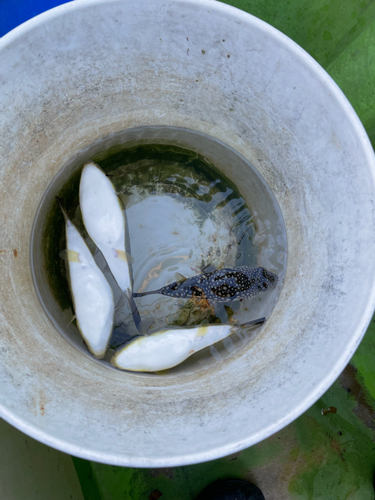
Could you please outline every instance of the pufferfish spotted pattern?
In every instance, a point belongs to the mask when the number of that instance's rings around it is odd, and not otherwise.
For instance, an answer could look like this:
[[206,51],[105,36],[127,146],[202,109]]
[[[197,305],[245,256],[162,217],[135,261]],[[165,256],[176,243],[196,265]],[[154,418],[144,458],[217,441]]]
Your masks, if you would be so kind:
[[177,281],[157,290],[138,293],[133,294],[134,297],[141,297],[152,294],[161,294],[177,298],[185,298],[200,297],[205,298],[210,302],[227,302],[239,300],[255,296],[259,294],[275,287],[278,281],[278,276],[262,267],[253,268],[245,266],[241,266],[233,268],[227,268],[206,273]]

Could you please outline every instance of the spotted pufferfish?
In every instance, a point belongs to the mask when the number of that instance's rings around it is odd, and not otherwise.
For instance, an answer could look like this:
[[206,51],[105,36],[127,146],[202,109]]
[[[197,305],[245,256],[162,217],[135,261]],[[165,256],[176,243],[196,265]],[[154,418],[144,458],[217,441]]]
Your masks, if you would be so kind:
[[233,268],[226,268],[194,276],[190,278],[186,278],[181,275],[181,279],[163,287],[157,290],[137,293],[133,293],[133,297],[141,297],[152,294],[161,294],[177,298],[189,298],[198,297],[207,299],[210,302],[226,302],[239,300],[252,297],[275,287],[278,281],[278,276],[262,267],[253,268],[246,266],[240,266]]

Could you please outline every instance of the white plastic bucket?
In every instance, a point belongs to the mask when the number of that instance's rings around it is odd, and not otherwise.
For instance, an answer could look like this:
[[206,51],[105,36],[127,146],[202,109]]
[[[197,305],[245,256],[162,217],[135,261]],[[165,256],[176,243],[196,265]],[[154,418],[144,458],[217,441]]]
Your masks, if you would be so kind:
[[[209,0],[81,1],[62,5],[22,25],[0,40],[1,206],[2,233],[0,254],[1,328],[0,346],[1,416],[27,434],[62,451],[91,460],[133,467],[174,466],[199,462],[227,455],[259,442],[296,418],[321,396],[345,367],[363,336],[374,309],[374,155],[364,129],[345,97],[321,67],[293,42],[272,27],[241,11]],[[40,201],[51,180],[74,155],[97,140],[128,128],[160,125],[181,127],[206,134],[232,147],[256,167],[274,193],[284,216],[288,240],[288,265],[284,286],[274,311],[260,333],[239,352],[207,370],[161,377],[118,372],[96,363],[69,343],[54,329],[37,299],[29,263],[31,229]],[[252,193],[245,170],[228,168],[224,173],[240,187],[245,198]]]

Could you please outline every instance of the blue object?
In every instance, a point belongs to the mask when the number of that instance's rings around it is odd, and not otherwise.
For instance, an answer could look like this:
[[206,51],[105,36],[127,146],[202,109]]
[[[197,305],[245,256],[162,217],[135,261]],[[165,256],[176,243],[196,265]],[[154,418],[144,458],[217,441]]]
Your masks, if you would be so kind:
[[59,0],[0,0],[0,36],[4,35],[19,25],[45,11],[67,2]]

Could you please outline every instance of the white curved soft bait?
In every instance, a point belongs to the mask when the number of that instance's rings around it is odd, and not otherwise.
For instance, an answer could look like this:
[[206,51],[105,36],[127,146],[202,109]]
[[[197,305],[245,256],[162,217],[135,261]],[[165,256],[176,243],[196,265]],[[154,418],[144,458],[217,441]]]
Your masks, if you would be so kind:
[[96,163],[89,163],[84,166],[81,176],[79,191],[81,213],[86,230],[103,255],[117,283],[128,299],[136,326],[140,330],[141,321],[140,316],[132,295],[132,286],[129,261],[130,257],[126,251],[125,244],[125,220],[122,208],[112,183]]
[[90,352],[99,359],[105,355],[112,332],[114,315],[114,300],[112,290],[102,272],[97,265],[83,238],[68,217],[60,199],[56,198],[65,217],[66,244],[71,293],[73,300],[77,326]]
[[[116,351],[111,360],[111,364],[116,367],[125,370],[147,372],[155,372],[165,370],[173,367],[181,363],[194,353],[219,341],[227,337],[238,328],[230,325],[209,325],[204,326],[176,329],[163,330],[147,336],[138,337],[123,347]],[[261,324],[265,321],[265,317],[261,319],[246,323],[243,327]]]

